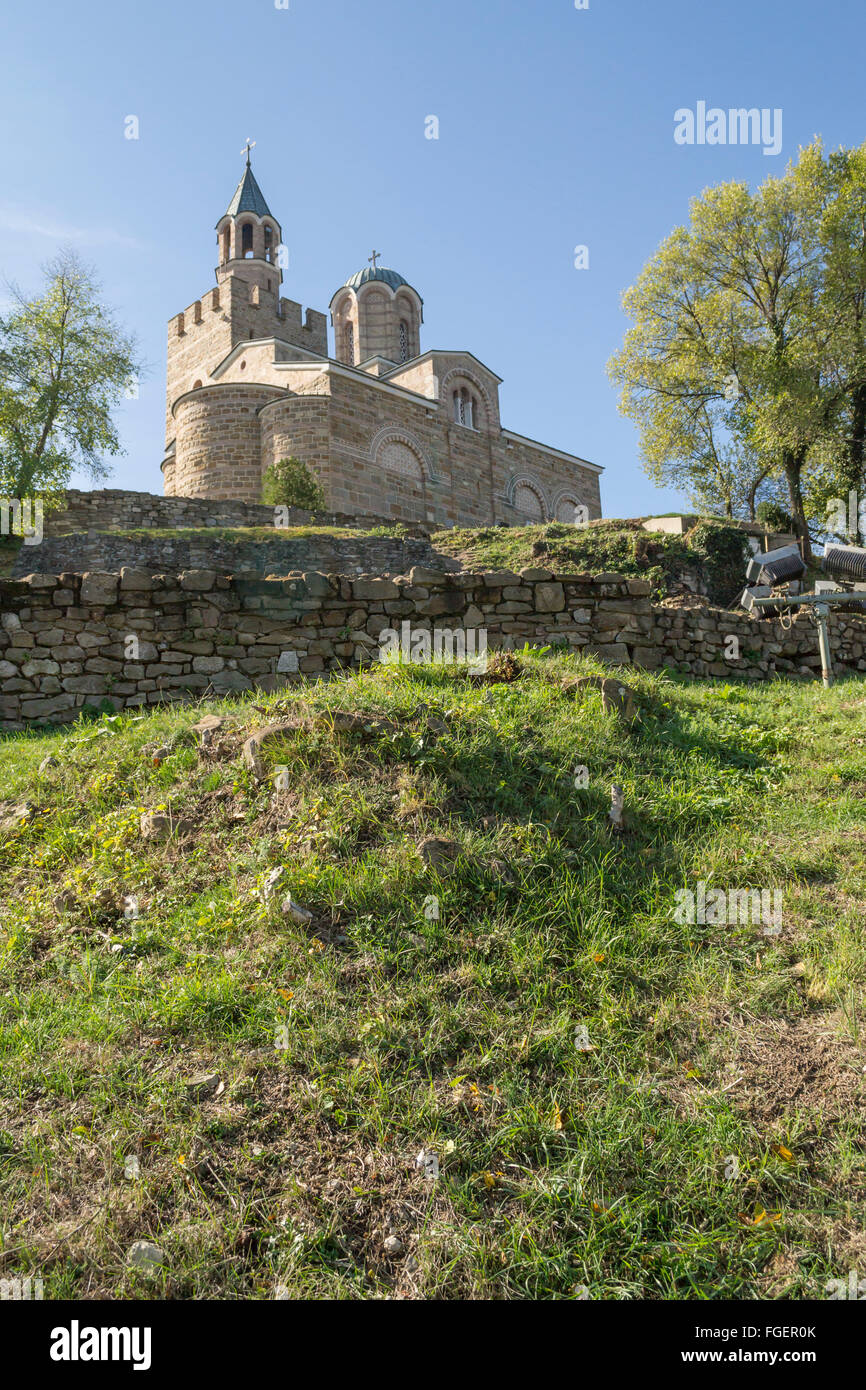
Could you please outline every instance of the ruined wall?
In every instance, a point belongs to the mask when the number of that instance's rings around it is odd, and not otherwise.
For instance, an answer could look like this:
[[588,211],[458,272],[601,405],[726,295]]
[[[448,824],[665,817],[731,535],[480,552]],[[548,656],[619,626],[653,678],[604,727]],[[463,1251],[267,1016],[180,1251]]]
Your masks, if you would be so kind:
[[[0,581],[0,729],[19,729],[32,721],[68,722],[82,707],[108,698],[116,709],[260,688],[272,689],[294,679],[319,676],[377,658],[380,632],[408,620],[414,627],[486,630],[489,648],[553,642],[597,654],[613,664],[675,667],[695,673],[763,679],[779,671],[811,679],[820,667],[815,630],[805,615],[789,627],[714,610],[652,608],[648,582],[615,575],[558,575],[542,569],[452,575],[417,567],[407,578],[351,577],[313,573],[282,580],[241,573],[227,578],[209,570],[153,577],[147,569],[125,569],[121,574],[35,575],[20,581]],[[866,623],[861,616],[835,614],[831,620],[834,663],[838,671],[866,671]],[[742,651],[738,661],[724,660],[727,635],[738,635]],[[138,644],[135,656],[130,655],[130,637]]]
[[[79,532],[138,529],[174,529],[213,527],[236,528],[274,525],[275,509],[270,505],[250,503],[234,499],[222,500],[180,496],[172,497],[123,489],[81,490],[70,489],[66,493],[65,509],[44,514],[44,535],[50,537]],[[287,524],[291,526],[309,525],[336,526],[364,529],[388,523],[388,518],[375,514],[313,513],[297,508],[289,508]],[[30,547],[35,559],[36,547]],[[39,568],[34,562],[29,569]]]
[[[38,548],[21,547],[13,567],[13,577],[23,577],[38,568],[42,572],[120,571],[124,567],[149,569],[151,573],[174,573],[188,569],[212,569],[229,575],[243,569],[283,576],[315,568],[342,574],[405,574],[413,565],[442,563],[428,539],[395,536],[371,537],[360,534],[345,538],[321,532],[311,536],[291,537],[272,527],[269,538],[224,539],[208,534],[167,535],[77,534],[44,539]],[[442,567],[459,569],[457,560]]]

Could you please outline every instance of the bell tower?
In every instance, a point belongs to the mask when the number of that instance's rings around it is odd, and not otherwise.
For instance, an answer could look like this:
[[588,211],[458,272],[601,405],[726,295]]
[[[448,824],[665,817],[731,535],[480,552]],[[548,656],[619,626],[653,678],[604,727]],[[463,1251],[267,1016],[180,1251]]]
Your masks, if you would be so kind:
[[[257,382],[251,370],[234,389],[258,405],[273,396],[286,379],[274,371],[273,362],[328,360],[327,316],[282,296],[281,228],[269,208],[252,171],[250,153],[254,143],[247,140],[245,169],[227,209],[216,225],[219,252],[215,285],[170,319],[168,329],[166,381],[166,452],[162,467],[167,495],[235,495],[209,491],[227,486],[221,475],[218,449],[201,443],[211,428],[216,438],[225,425],[220,413],[227,386],[226,370],[232,371],[232,353],[244,344],[258,344],[255,366],[261,371]],[[247,371],[248,364],[242,352],[237,371]]]
[[282,241],[280,225],[271,213],[251,168],[251,149],[255,143],[248,140],[245,147],[246,167],[225,213],[216,225],[219,256],[216,277],[219,284],[233,276],[278,297],[283,276],[279,261],[279,251]]

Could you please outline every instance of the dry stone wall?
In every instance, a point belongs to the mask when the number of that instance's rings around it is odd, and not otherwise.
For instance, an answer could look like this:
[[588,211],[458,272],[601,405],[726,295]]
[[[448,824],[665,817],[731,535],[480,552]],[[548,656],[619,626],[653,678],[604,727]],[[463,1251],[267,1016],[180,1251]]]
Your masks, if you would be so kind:
[[[239,501],[163,495],[119,489],[82,490],[70,489],[65,494],[65,508],[45,514],[44,535],[48,537],[80,532],[136,529],[232,528],[274,525],[275,512],[274,506]],[[297,508],[288,508],[286,524],[292,526],[312,524],[362,529],[380,525],[394,525],[393,520],[375,514],[313,513]],[[427,533],[417,528],[419,534]]]
[[336,537],[321,532],[307,537],[288,537],[274,529],[269,537],[231,540],[209,535],[126,535],[114,533],[72,534],[43,540],[38,549],[21,546],[12,571],[13,577],[23,577],[37,567],[44,573],[91,570],[119,571],[124,567],[149,569],[154,573],[177,572],[188,569],[211,569],[227,574],[242,570],[257,570],[265,575],[284,575],[318,568],[343,574],[405,574],[413,565],[438,563],[438,557],[428,539],[366,536]]
[[[33,722],[65,723],[86,705],[108,700],[118,709],[261,688],[269,690],[299,679],[320,677],[376,660],[384,628],[485,630],[489,649],[555,642],[596,654],[615,665],[671,666],[698,674],[765,678],[777,672],[812,678],[819,667],[815,629],[805,617],[788,626],[707,609],[675,610],[652,608],[648,582],[616,575],[555,574],[544,569],[449,575],[440,570],[415,567],[408,577],[342,576],[310,572],[280,580],[249,572],[225,576],[208,569],[158,576],[142,568],[113,573],[33,575],[22,581],[0,581],[0,728],[13,731]],[[832,618],[833,655],[838,670],[866,671],[866,624],[860,616],[836,615]],[[740,638],[739,660],[724,659],[728,636]]]

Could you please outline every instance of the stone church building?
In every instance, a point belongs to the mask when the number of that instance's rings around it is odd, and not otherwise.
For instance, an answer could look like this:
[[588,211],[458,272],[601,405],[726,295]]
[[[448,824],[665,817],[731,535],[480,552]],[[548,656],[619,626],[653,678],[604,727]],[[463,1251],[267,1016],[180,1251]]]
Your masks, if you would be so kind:
[[270,464],[292,455],[303,461],[321,482],[329,510],[445,525],[523,524],[545,520],[574,521],[576,506],[583,503],[592,519],[601,516],[598,465],[511,432],[500,423],[499,377],[467,350],[422,349],[423,300],[417,290],[399,274],[378,264],[378,254],[335,292],[329,308],[335,344],[330,349],[327,316],[282,296],[281,231],[252,172],[248,147],[246,167],[225,214],[217,224],[217,285],[169,323],[167,374],[167,441],[163,469],[165,493],[175,496],[260,502],[263,474]]

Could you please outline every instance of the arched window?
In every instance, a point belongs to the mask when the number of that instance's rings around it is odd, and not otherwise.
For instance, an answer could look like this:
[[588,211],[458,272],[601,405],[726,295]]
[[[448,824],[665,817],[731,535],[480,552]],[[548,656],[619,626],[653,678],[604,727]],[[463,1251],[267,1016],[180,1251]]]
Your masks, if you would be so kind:
[[465,387],[454,392],[453,401],[455,422],[472,429],[477,428],[476,422],[477,416],[477,404],[474,397]]
[[242,225],[242,243],[241,248],[243,258],[253,257],[253,226],[250,222]]
[[581,506],[574,497],[567,496],[560,499],[556,508],[556,521],[566,523],[575,523],[578,518],[580,512]]
[[355,353],[354,330],[353,322],[349,321],[346,325],[345,330],[345,344],[346,360],[349,365],[355,365]]
[[409,327],[405,320],[401,320],[399,328],[399,359],[401,363],[407,362],[410,356],[409,341]]
[[265,260],[269,262],[273,262],[273,229],[267,223],[264,227],[264,250]]
[[515,489],[513,506],[516,510],[533,519],[544,520],[544,508],[539,494],[529,484],[521,483]]
[[423,472],[421,464],[413,449],[406,444],[398,440],[385,441],[377,453],[377,462],[382,468],[403,476],[409,480],[419,484],[423,482]]

